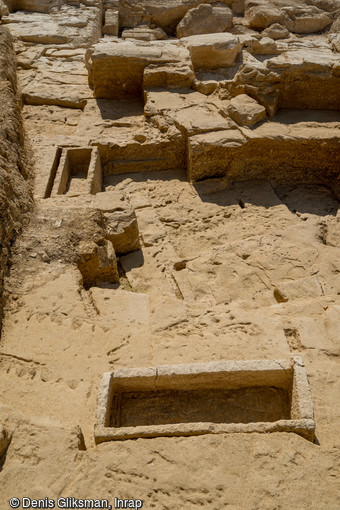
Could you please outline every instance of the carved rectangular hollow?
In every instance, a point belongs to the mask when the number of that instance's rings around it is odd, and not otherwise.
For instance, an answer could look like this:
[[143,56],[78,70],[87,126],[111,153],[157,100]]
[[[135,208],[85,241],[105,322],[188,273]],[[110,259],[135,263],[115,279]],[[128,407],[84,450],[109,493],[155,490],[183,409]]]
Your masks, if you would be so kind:
[[71,148],[63,148],[55,177],[51,195],[53,197],[63,194],[71,197],[83,194],[95,194],[101,191],[102,185],[102,170],[99,152],[97,148],[87,147],[73,147]]
[[122,369],[104,374],[98,394],[97,415],[95,429],[95,442],[143,437],[199,435],[209,433],[294,432],[313,442],[315,429],[313,407],[308,380],[302,359],[297,356],[289,360],[263,361],[228,361],[186,365],[173,365],[139,369]]

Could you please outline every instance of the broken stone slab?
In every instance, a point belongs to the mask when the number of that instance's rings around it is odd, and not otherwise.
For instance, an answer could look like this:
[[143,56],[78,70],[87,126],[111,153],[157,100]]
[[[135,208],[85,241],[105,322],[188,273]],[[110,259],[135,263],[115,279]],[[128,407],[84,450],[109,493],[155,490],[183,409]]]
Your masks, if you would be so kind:
[[235,60],[241,51],[242,46],[237,37],[228,33],[218,33],[216,34],[211,34],[197,35],[183,38],[180,40],[180,44],[189,50],[194,68],[203,69],[214,69],[232,66],[235,62]]
[[21,41],[29,43],[51,45],[66,46],[72,48],[88,47],[101,37],[101,24],[100,22],[101,14],[98,8],[88,7],[84,8],[80,16],[78,8],[67,5],[63,5],[60,11],[53,11],[50,13],[43,14],[36,12],[24,12],[20,11],[12,13],[2,18],[2,22],[10,25],[11,29],[11,33]]
[[195,79],[195,75],[191,64],[181,63],[175,63],[177,64],[150,65],[145,68],[143,76],[143,86],[144,90],[158,88],[190,88]]
[[[294,357],[289,360],[257,361],[226,361],[202,363],[187,365],[172,365],[133,369],[122,369],[104,374],[98,393],[95,429],[95,440],[97,444],[104,441],[143,437],[194,435],[212,433],[291,432],[298,434],[313,442],[315,427],[313,405],[308,379],[302,358]],[[226,403],[221,407],[221,400],[215,397],[220,394],[232,396],[232,402],[237,401],[236,408]],[[173,404],[166,416],[162,410],[171,401]],[[134,392],[133,410],[128,397],[131,391]],[[261,402],[261,414],[257,414],[258,403]],[[256,393],[257,407],[252,406]],[[153,406],[146,407],[151,397]],[[241,413],[243,407],[247,416]]]
[[331,16],[327,13],[320,9],[314,6],[310,6],[292,7],[287,6],[285,9],[292,21],[286,25],[288,29],[295,33],[304,34],[312,33],[321,31],[331,24],[332,20]]
[[180,38],[194,35],[216,33],[223,32],[232,27],[233,23],[232,21],[233,17],[231,9],[224,4],[220,3],[215,5],[207,4],[202,4],[195,8],[189,10],[177,26],[177,37]]
[[145,94],[146,101],[145,106],[145,115],[149,118],[162,116],[165,122],[170,125],[174,123],[179,130],[186,136],[202,132],[206,132],[220,130],[224,130],[233,125],[232,120],[225,114],[221,110],[221,103],[218,98],[208,99],[200,93],[187,89],[177,90],[172,92],[162,89],[148,91]]
[[[260,51],[261,42],[257,41],[257,51],[267,54],[266,47],[268,42],[276,47],[280,54],[264,60],[257,58],[244,49],[241,56],[243,61],[233,79],[222,85],[229,93],[227,97],[234,96],[240,93],[246,93],[255,99],[266,108],[268,115],[274,116],[278,108],[315,109],[332,109],[336,110],[340,108],[340,75],[338,70],[339,62],[338,54],[333,52],[327,47],[306,46],[304,42],[293,49],[279,48],[280,44],[287,44],[264,38],[263,41],[267,40],[266,45],[262,47],[264,51]],[[327,95],[323,92],[327,88]]]
[[121,23],[123,27],[134,27],[143,23],[147,23],[161,27],[171,35],[175,32],[176,27],[190,9],[198,7],[201,4],[210,4],[230,7],[235,15],[240,15],[244,13],[244,0],[222,0],[218,1],[212,0],[170,0],[139,0],[137,3],[136,0],[124,0],[120,5],[120,9]]
[[134,42],[109,43],[102,43],[96,44],[90,52],[88,61],[89,81],[93,88],[95,97],[100,98],[118,98],[141,97],[143,89],[143,79],[144,69],[151,64],[158,65],[184,63],[190,64],[190,55],[187,49],[182,47],[178,47],[172,44],[160,45],[159,43],[149,44],[138,42]]
[[[92,97],[91,91],[89,90],[87,73],[82,60],[84,55],[84,50],[80,50],[83,54],[74,56],[71,50],[59,50],[59,55],[54,56],[41,56],[32,63],[33,72],[31,71],[26,80],[22,82],[22,91],[23,99],[26,104],[39,105],[53,105],[62,106],[70,108],[83,109],[88,99]],[[53,50],[49,49],[47,53],[50,55]]]
[[168,38],[167,34],[165,33],[163,29],[159,27],[151,29],[146,26],[138,27],[131,29],[125,29],[122,33],[122,39],[133,39],[145,41],[149,41],[164,40]]
[[250,41],[245,44],[246,49],[253,55],[275,55],[280,54],[288,49],[288,45],[284,43],[277,44],[275,40],[268,37],[264,37],[258,40],[254,39]]
[[286,27],[289,31],[297,33],[309,33],[321,31],[332,23],[332,18],[324,11],[314,6],[304,6],[291,5],[279,7],[269,3],[262,1],[255,4],[249,1],[245,13],[245,18],[250,28],[258,30],[263,30],[276,23]]
[[259,5],[252,5],[246,9],[245,14],[245,18],[247,22],[249,27],[256,30],[263,30],[274,24],[279,24],[286,27],[290,20],[289,15],[279,8],[273,5],[260,2],[262,3]]
[[39,83],[39,79],[33,81],[23,89],[22,96],[24,103],[28,105],[54,105],[68,108],[72,108],[81,110],[85,107],[87,100],[90,96],[88,90],[84,90],[84,95],[77,85],[59,85],[59,87],[51,89],[51,85],[44,85]]
[[208,133],[215,131],[221,131],[227,129],[229,126],[231,129],[233,123],[227,117],[227,119],[220,114],[217,109],[210,105],[203,105],[197,105],[191,106],[183,110],[178,110],[172,113],[171,116],[175,123],[181,131],[184,131],[186,135],[191,136],[195,134],[207,132]]
[[45,13],[49,13],[53,10],[59,10],[62,4],[61,0],[4,0],[5,5],[7,5],[9,12],[18,11],[23,11]]
[[[37,44],[67,44],[71,42],[71,35],[66,32],[63,33],[59,24],[51,19],[46,19],[44,14],[38,14],[33,21],[27,22],[11,22],[11,34],[25,42]],[[9,23],[10,19],[15,15],[10,15],[10,16],[2,19],[2,23]]]
[[252,126],[257,123],[266,119],[266,109],[261,105],[257,101],[245,94],[241,94],[231,99],[230,103],[227,108],[229,115],[239,124],[245,126]]
[[196,106],[205,102],[205,96],[188,88],[189,89],[175,90],[170,92],[166,90],[158,89],[160,90],[147,90],[145,93],[145,99],[144,114],[148,117],[153,115],[162,114],[171,111],[184,110],[192,106]]
[[284,39],[288,37],[289,37],[290,33],[288,29],[280,24],[278,23],[274,23],[264,30],[263,31],[261,35],[265,37],[268,37],[274,40]]

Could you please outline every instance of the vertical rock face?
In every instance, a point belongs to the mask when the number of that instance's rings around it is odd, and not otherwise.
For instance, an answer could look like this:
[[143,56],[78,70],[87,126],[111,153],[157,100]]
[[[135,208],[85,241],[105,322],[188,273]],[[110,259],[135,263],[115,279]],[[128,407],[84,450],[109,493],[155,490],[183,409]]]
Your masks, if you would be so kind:
[[10,259],[10,248],[14,240],[21,229],[24,217],[31,207],[31,200],[29,188],[27,181],[27,157],[25,152],[23,131],[19,101],[17,91],[16,62],[15,54],[12,47],[12,41],[9,31],[5,28],[0,26],[0,149],[0,281],[0,327],[1,325],[2,295],[3,279],[7,272]]

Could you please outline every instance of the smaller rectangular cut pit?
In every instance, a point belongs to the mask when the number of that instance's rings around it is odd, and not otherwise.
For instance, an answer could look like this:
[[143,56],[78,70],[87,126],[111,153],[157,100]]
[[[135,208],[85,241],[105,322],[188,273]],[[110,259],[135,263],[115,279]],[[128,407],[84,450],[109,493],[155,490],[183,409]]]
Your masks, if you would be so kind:
[[303,362],[298,356],[290,360],[223,362],[200,364],[164,366],[140,369],[121,369],[111,373],[104,374],[98,396],[97,419],[95,429],[95,437],[97,444],[104,441],[142,437],[194,435],[209,433],[262,432],[295,432],[312,441],[314,437],[315,427],[310,389]]
[[88,174],[91,158],[92,153],[91,149],[78,149],[74,150],[69,150],[68,153],[69,177],[65,192],[66,194],[75,195],[81,193],[86,193],[86,187]]
[[102,170],[99,152],[97,148],[85,147],[63,148],[59,164],[55,177],[51,195],[53,197],[63,194],[70,197],[86,194],[95,194],[101,191],[102,187]]

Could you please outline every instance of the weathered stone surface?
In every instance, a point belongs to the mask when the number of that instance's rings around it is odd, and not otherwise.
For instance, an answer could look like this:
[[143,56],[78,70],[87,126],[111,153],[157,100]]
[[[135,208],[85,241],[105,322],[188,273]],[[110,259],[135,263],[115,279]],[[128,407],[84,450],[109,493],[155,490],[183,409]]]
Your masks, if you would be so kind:
[[167,36],[163,29],[159,27],[152,29],[146,26],[142,27],[137,27],[133,29],[125,29],[122,33],[122,39],[134,39],[147,41],[162,40],[167,39]]
[[322,10],[314,6],[298,5],[291,5],[286,6],[280,3],[274,4],[261,1],[253,5],[250,1],[246,10],[245,17],[250,27],[259,30],[265,29],[272,25],[277,23],[284,26],[290,31],[298,33],[308,33],[317,32],[322,30],[331,24],[332,18]]
[[231,100],[227,110],[229,114],[238,124],[246,126],[251,126],[261,121],[266,119],[266,111],[264,107],[260,105],[256,101],[245,94],[240,94],[242,95],[237,96]]
[[97,7],[92,6],[84,7],[80,15],[78,8],[67,5],[63,5],[59,11],[52,10],[52,12],[43,14],[36,12],[24,12],[20,11],[14,12],[7,16],[2,18],[3,23],[10,25],[11,33],[22,41],[29,43],[53,45],[67,45],[72,48],[87,47],[97,41],[101,34],[101,13]]
[[232,21],[233,15],[231,10],[224,4],[220,3],[215,5],[205,4],[201,4],[199,7],[189,10],[177,27],[177,37],[180,38],[195,35],[223,32],[232,26]]
[[[198,7],[201,4],[215,4],[215,0],[171,0],[171,3],[167,0],[122,0],[120,3],[120,10],[121,22],[123,27],[129,27],[136,26],[143,23],[149,23],[154,24],[163,28],[170,33],[175,31],[178,24],[190,9]],[[222,4],[232,8],[235,14],[242,14],[244,10],[244,0],[222,0],[217,3]]]
[[293,282],[284,282],[278,287],[274,291],[274,295],[276,299],[279,303],[286,302],[290,300],[308,298],[314,298],[322,296],[323,292],[322,287],[320,283],[316,277],[310,277],[305,279],[297,280]]
[[224,175],[227,168],[238,147],[245,143],[246,140],[243,134],[235,128],[234,130],[213,132],[204,135],[200,134],[190,137],[188,143],[188,156],[189,160],[188,169],[188,175],[189,179],[194,181],[213,176],[220,176]]
[[179,130],[185,134],[190,136],[194,134],[214,131],[225,130],[233,124],[226,116],[222,110],[223,103],[217,100],[207,100],[202,94],[188,90],[177,91],[171,93],[161,90],[149,91],[146,94],[146,102],[144,111],[147,117],[157,117],[161,115],[164,120],[168,125],[175,124]]
[[173,45],[160,46],[156,45],[152,46],[143,45],[140,43],[125,42],[117,44],[99,44],[95,45],[90,57],[89,70],[89,80],[94,89],[95,96],[101,98],[120,98],[141,96],[142,92],[143,73],[145,68],[150,65],[161,65],[175,63],[189,62],[189,51],[185,48],[178,48]]
[[334,49],[340,53],[340,34],[333,34],[329,36],[330,41]]
[[175,64],[171,64],[157,65],[153,64],[149,65],[144,69],[143,78],[143,89],[158,88],[184,88],[191,87],[195,79],[194,71],[191,63],[177,63]]
[[71,108],[83,109],[87,101],[92,95],[88,88],[88,78],[83,66],[78,62],[76,56],[74,59],[66,56],[60,59],[53,57],[41,57],[34,61],[34,69],[28,71],[27,75],[29,78],[22,91],[23,97],[25,104],[36,105],[56,105]]
[[181,45],[185,46],[189,50],[194,67],[199,68],[214,69],[233,65],[237,57],[241,50],[241,45],[238,38],[228,33],[224,33],[222,34],[209,34],[186,37],[181,39]]
[[263,1],[263,4],[257,5],[250,7],[246,10],[245,17],[248,22],[250,28],[258,30],[263,30],[267,28],[273,24],[279,24],[285,26],[289,23],[289,16],[282,10],[271,5],[266,5]]
[[0,3],[0,19],[1,21],[1,17],[9,14],[8,6],[2,1],[4,0],[1,0]]
[[268,37],[274,40],[276,40],[283,39],[288,37],[290,33],[288,29],[278,23],[274,23],[264,30],[263,29],[262,35],[266,37]]
[[[303,125],[276,125],[272,122],[263,124],[251,132],[238,130],[222,131],[205,135],[196,135],[189,138],[189,154],[188,175],[191,180],[198,180],[216,175],[221,176],[226,174],[232,179],[238,179],[257,178],[259,171],[263,176],[264,172],[271,180],[284,181],[289,173],[291,182],[303,175],[303,180],[308,180],[308,176],[317,175],[321,176],[323,172],[327,172],[329,181],[336,179],[338,163],[340,156],[337,146],[337,128],[328,127],[305,130]],[[323,149],[321,160],[317,158],[316,154],[321,141]],[[275,153],[275,168],[271,159]],[[290,159],[293,150],[295,154],[294,160]],[[281,172],[277,172],[276,168],[281,168]]]
[[312,6],[297,8],[293,8],[290,10],[286,10],[291,18],[293,23],[288,23],[287,27],[293,32],[303,34],[321,31],[331,24],[332,18],[327,14],[323,11],[317,8]]
[[10,13],[17,10],[26,11],[46,13],[50,12],[54,9],[56,10],[60,9],[62,3],[61,0],[5,0],[4,4],[6,4]]
[[[322,108],[329,109],[338,109],[340,104],[339,79],[337,68],[338,57],[329,47],[305,46],[292,49],[283,48],[279,55],[268,58],[263,61],[253,57],[247,52],[243,52],[243,63],[239,68],[232,81],[227,82],[225,87],[233,96],[241,92],[248,93],[267,108],[267,113],[273,116],[279,108],[318,109]],[[261,53],[265,53],[270,40],[266,38],[266,45],[261,49],[258,44],[254,44],[254,48]],[[272,41],[269,46],[280,44]],[[327,94],[321,93],[327,86]]]

